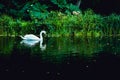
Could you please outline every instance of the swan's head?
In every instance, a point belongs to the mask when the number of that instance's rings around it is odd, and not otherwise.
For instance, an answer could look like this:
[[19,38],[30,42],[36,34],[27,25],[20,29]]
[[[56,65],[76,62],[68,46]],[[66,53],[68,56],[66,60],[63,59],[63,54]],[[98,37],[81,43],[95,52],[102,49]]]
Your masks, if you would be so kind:
[[41,35],[42,33],[45,34],[46,34],[46,31],[41,31]]
[[40,32],[40,36],[42,36],[42,34],[45,34],[46,37],[46,30],[45,32],[44,30]]

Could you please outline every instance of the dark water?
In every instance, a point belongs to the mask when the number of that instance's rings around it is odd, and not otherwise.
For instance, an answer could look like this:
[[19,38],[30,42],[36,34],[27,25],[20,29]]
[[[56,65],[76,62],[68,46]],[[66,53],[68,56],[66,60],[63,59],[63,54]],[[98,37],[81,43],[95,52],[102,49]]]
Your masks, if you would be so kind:
[[25,77],[32,78],[40,78],[40,80],[74,80],[90,78],[101,79],[106,77],[107,78],[111,77],[116,78],[114,77],[119,77],[120,71],[120,41],[118,37],[114,37],[96,38],[71,38],[67,37],[61,38],[46,38],[43,43],[39,42],[27,41],[23,41],[18,37],[15,38],[11,37],[0,37],[0,73],[7,75],[11,78],[17,76],[16,80],[17,79]]

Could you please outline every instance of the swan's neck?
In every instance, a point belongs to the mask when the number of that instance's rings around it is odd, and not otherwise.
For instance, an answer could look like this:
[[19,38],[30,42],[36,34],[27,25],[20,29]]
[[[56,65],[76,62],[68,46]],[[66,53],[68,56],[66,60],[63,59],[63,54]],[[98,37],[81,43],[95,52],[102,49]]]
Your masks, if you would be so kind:
[[44,41],[43,40],[43,37],[41,32],[40,34],[40,40]]
[[43,45],[43,41],[41,39],[40,44],[41,51],[44,51],[46,48],[46,44]]

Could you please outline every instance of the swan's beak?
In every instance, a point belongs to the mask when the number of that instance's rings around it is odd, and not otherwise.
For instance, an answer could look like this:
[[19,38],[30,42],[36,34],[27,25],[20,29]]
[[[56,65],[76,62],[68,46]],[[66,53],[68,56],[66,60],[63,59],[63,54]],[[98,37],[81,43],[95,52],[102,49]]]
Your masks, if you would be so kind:
[[47,34],[45,32],[45,37],[47,37]]
[[46,37],[47,37],[46,31],[43,36]]

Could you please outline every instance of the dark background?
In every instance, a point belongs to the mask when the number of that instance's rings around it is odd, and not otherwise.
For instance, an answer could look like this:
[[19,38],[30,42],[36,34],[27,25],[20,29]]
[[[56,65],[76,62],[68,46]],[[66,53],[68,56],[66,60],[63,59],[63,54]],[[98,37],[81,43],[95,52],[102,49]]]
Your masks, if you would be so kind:
[[108,15],[112,13],[114,13],[119,14],[120,12],[120,0],[97,0],[99,1],[95,0],[83,0],[83,1],[81,5],[81,9],[84,10],[88,9],[89,8],[93,9],[96,13],[98,13]]

